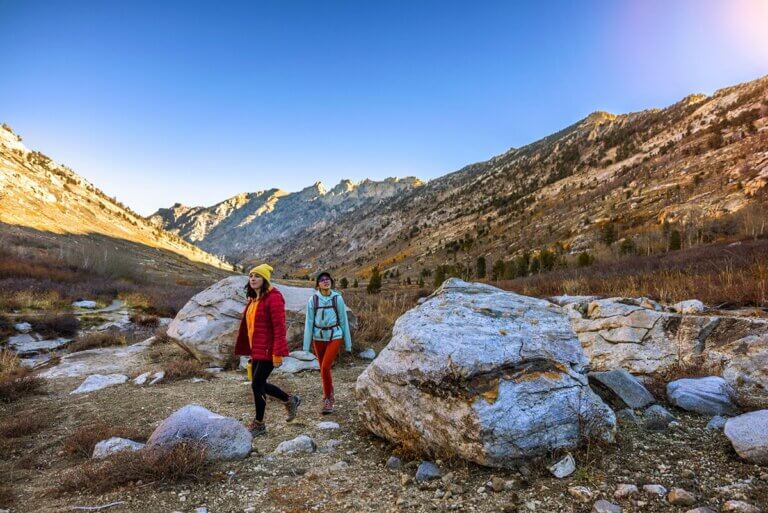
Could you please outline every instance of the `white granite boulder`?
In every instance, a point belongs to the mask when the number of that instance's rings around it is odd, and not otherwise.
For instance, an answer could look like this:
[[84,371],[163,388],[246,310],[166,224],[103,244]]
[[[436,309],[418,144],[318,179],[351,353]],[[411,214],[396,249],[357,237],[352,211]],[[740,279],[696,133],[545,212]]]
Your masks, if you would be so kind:
[[768,465],[768,408],[743,414],[730,419],[725,423],[724,432],[739,455],[746,460],[759,465]]
[[95,445],[92,457],[95,459],[102,459],[119,452],[128,451],[136,451],[144,448],[145,444],[133,441],[128,439],[117,437],[113,437],[106,440],[102,440]]
[[397,320],[390,343],[357,379],[356,394],[364,425],[375,434],[408,447],[425,452],[450,453],[487,466],[513,467],[523,458],[545,454],[553,450],[576,447],[586,436],[612,440],[616,421],[612,410],[589,388],[586,374],[587,360],[562,308],[549,302],[508,292],[481,283],[468,283],[454,278],[446,281],[427,302],[410,310]]
[[81,394],[88,393],[124,383],[128,380],[128,376],[121,374],[111,374],[107,375],[95,374],[87,377],[78,388],[71,392],[70,394]]
[[210,460],[234,460],[246,458],[251,451],[252,436],[249,430],[237,420],[214,413],[199,405],[191,404],[181,408],[161,422],[150,437],[147,443],[147,448],[169,448],[182,441],[190,441],[204,444],[206,451],[206,457]]
[[732,387],[722,378],[714,376],[696,378],[686,378],[673,381],[667,384],[667,395],[670,403],[685,410],[707,415],[735,415],[739,411],[735,401],[735,393]]

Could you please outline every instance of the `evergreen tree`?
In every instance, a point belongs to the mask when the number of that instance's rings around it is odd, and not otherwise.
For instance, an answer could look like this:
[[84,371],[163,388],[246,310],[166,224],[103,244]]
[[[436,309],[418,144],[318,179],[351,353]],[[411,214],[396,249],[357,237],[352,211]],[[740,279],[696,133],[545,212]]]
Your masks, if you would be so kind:
[[349,283],[348,279],[346,277],[342,277],[340,281],[340,287],[341,289],[345,289],[348,287]]
[[669,235],[669,250],[672,251],[680,250],[682,246],[682,240],[680,232],[677,230],[672,230]]
[[478,256],[476,263],[476,278],[480,279],[484,279],[486,276],[486,260],[484,256]]
[[370,294],[374,294],[380,292],[382,285],[382,280],[381,276],[379,272],[378,266],[374,266],[369,282],[367,286],[367,292]]

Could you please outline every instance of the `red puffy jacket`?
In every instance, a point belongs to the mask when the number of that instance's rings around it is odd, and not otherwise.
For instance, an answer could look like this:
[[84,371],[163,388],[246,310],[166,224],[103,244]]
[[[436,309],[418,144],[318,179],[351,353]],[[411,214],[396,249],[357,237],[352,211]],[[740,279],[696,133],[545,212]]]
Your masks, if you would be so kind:
[[244,311],[238,331],[235,347],[235,355],[249,356],[254,360],[271,361],[273,355],[280,356],[289,356],[286,338],[286,328],[285,301],[282,295],[276,288],[272,287],[259,301],[256,317],[252,343],[249,345],[247,324]]

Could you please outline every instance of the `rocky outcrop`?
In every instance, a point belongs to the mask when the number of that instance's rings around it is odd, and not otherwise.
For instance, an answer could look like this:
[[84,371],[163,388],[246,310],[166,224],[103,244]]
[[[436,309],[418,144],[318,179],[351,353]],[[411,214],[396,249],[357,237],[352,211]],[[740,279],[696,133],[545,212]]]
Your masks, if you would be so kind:
[[453,454],[484,465],[503,467],[513,466],[522,458],[544,454],[555,449],[576,447],[585,436],[612,439],[615,422],[614,414],[588,386],[586,372],[587,360],[561,308],[546,301],[514,294],[486,285],[449,279],[424,303],[409,311],[397,320],[390,343],[358,378],[356,392],[364,424],[374,433],[404,446],[426,452]]
[[95,374],[129,373],[142,369],[148,362],[146,353],[153,339],[151,338],[146,341],[128,346],[111,347],[92,349],[73,353],[63,356],[58,364],[41,373],[42,377],[49,379],[78,377]]
[[[168,327],[167,333],[199,358],[221,366],[232,358],[236,334],[246,303],[244,288],[247,282],[247,276],[231,276],[216,283],[192,297],[177,315]],[[286,301],[287,334],[289,347],[295,349],[300,347],[303,339],[306,304],[313,293],[313,288],[295,287],[276,284]],[[352,327],[357,322],[348,308],[348,316]]]
[[768,401],[768,320],[755,318],[720,315],[687,315],[675,313],[645,298],[612,298],[595,300],[587,299],[567,302],[564,307],[569,313],[573,328],[577,335],[594,371],[610,371],[616,369],[624,369],[635,375],[662,377],[679,367],[697,366],[701,372],[723,377],[741,395],[749,395]]

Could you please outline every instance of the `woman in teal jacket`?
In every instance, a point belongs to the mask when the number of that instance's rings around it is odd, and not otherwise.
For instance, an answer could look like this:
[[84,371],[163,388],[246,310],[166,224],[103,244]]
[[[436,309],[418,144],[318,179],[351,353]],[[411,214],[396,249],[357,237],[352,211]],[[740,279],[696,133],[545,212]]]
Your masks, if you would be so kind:
[[320,365],[320,370],[323,392],[323,403],[321,413],[326,414],[333,413],[334,403],[334,394],[331,369],[343,341],[346,351],[351,353],[352,345],[345,303],[340,293],[333,289],[334,281],[328,272],[321,272],[316,279],[316,291],[308,302],[307,307],[303,346],[304,351],[309,351],[311,345]]

